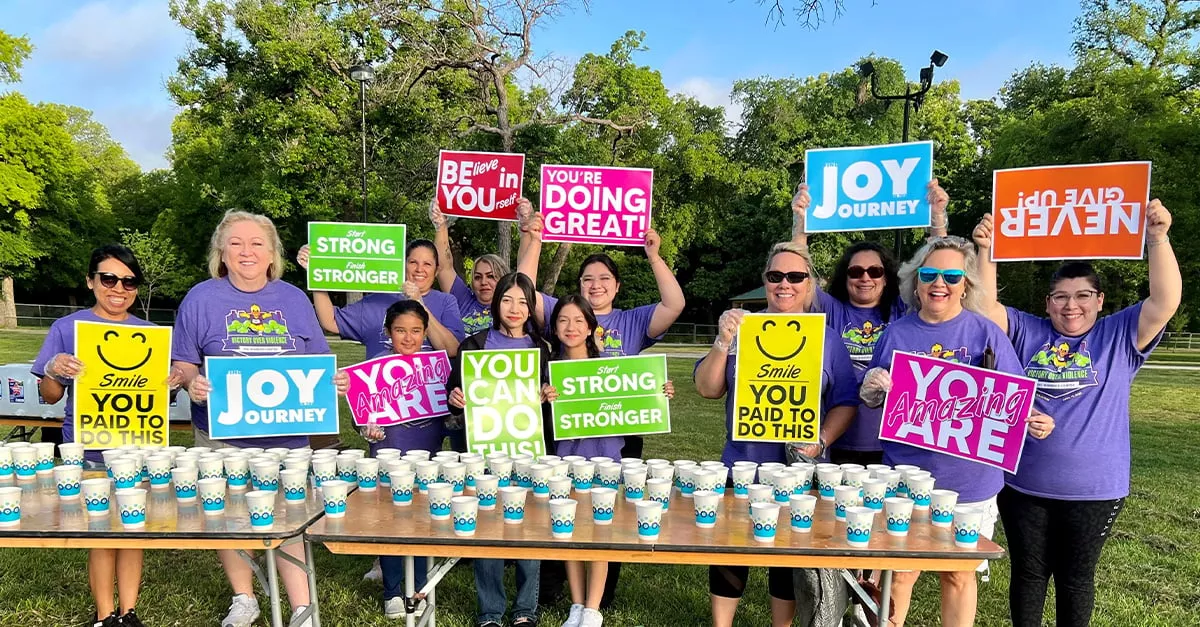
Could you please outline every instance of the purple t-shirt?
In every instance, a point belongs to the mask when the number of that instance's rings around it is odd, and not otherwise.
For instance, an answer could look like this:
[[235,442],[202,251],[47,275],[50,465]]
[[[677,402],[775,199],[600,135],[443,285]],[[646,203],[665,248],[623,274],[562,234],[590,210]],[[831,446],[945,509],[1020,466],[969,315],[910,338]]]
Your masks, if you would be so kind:
[[485,350],[525,349],[534,347],[533,339],[527,335],[517,338],[511,337],[495,329],[489,331],[485,340]]
[[[991,348],[995,356],[995,370],[1019,375],[1024,374],[1015,352],[999,327],[984,316],[964,309],[959,315],[945,322],[928,323],[915,314],[906,316],[889,325],[877,343],[869,367],[890,368],[894,350],[905,351],[974,366],[980,366],[987,348]],[[970,503],[987,500],[999,492],[1004,482],[1003,471],[994,467],[897,442],[883,441],[884,463],[889,465],[912,464],[930,472],[936,481],[935,487],[959,491],[959,502]]]
[[[173,340],[172,359],[202,366],[205,356],[272,356],[289,353],[302,354],[330,354],[330,348],[316,318],[311,302],[302,290],[282,280],[271,281],[258,292],[244,292],[238,289],[226,278],[205,280],[192,288],[183,299],[177,312]],[[236,447],[282,447],[297,448],[309,444],[306,436],[223,440]],[[207,404],[192,403],[193,425],[208,434]]]
[[463,329],[468,336],[484,330],[491,326],[492,320],[490,306],[480,303],[473,291],[469,288],[462,278],[456,275],[450,291],[457,303]]
[[1130,391],[1134,377],[1162,336],[1162,329],[1144,351],[1137,347],[1138,322],[1143,303],[1138,303],[1111,315],[1099,318],[1089,332],[1075,338],[1057,333],[1048,319],[1007,308],[1009,336],[1024,367],[1024,374],[1039,381],[1034,407],[1055,419],[1055,429],[1045,440],[1027,439],[1017,474],[1005,477],[1009,486],[1029,495],[1062,500],[1106,500],[1122,498],[1130,493]]
[[[341,338],[363,343],[366,355],[391,353],[391,340],[384,327],[387,309],[396,302],[407,299],[405,295],[398,293],[372,293],[366,295],[360,300],[345,307],[335,308],[334,313]],[[455,336],[456,341],[460,342],[465,338],[462,322],[454,297],[439,291],[432,290],[421,298],[433,316]],[[427,335],[424,345],[427,348],[432,348]]]
[[[609,357],[638,355],[644,350],[656,344],[664,336],[651,337],[647,334],[657,304],[649,304],[629,310],[612,309],[609,313],[596,315],[601,333],[601,350]],[[557,298],[543,294],[544,310],[547,317],[545,335],[550,338],[554,331],[554,322],[548,319],[558,302]]]
[[[900,298],[893,305],[888,321],[884,322],[878,307],[864,308],[840,301],[818,287],[816,294],[819,311],[826,314],[827,325],[841,340],[847,349],[854,367],[858,385],[860,385],[874,351],[875,346],[885,327],[905,315],[907,308]],[[882,451],[882,446],[878,438],[882,413],[882,408],[872,408],[860,403],[854,420],[845,432],[830,448],[841,450],[869,452]]]
[[[152,323],[131,315],[122,322],[115,322],[96,315],[92,309],[84,309],[54,320],[31,368],[31,373],[38,377],[44,377],[46,368],[50,360],[59,353],[75,354],[75,338],[74,333],[76,321],[95,322],[107,324],[121,324],[133,326],[154,326]],[[74,442],[73,406],[74,388],[73,380],[65,380],[65,393],[64,418],[62,429],[63,443]],[[84,456],[91,461],[101,461],[102,457],[99,450],[93,451],[88,450]]]

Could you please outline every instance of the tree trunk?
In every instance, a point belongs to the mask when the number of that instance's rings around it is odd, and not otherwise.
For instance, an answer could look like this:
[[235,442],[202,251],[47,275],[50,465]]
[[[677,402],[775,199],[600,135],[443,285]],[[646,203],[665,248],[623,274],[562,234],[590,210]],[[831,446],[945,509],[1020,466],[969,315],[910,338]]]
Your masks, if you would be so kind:
[[512,222],[506,221],[497,221],[498,235],[498,240],[497,255],[512,267],[516,267],[512,259],[511,240]]
[[560,243],[553,260],[548,274],[543,285],[542,291],[545,293],[553,293],[561,272],[570,252],[572,243]]
[[[502,129],[501,135],[502,151],[506,153],[513,153],[514,139],[508,123],[508,104],[506,96],[503,90],[502,77],[497,77],[497,89],[501,90],[498,95],[497,115],[499,128]],[[511,238],[512,234],[512,223],[507,221],[499,221],[497,225],[498,233],[498,256],[506,262],[510,267],[515,268],[516,264],[512,258]]]
[[14,282],[11,276],[0,278],[0,328],[17,328],[17,320],[15,306]]

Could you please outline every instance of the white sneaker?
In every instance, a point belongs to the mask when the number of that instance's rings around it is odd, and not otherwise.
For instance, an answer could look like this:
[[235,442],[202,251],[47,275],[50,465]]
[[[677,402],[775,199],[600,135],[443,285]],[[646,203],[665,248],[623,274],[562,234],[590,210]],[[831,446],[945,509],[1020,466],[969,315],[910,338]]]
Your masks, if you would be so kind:
[[[400,619],[406,617],[406,610],[405,599],[401,595],[384,601],[384,616],[388,619]],[[423,599],[419,601],[413,614],[414,620],[420,620],[426,610],[426,605]]]
[[569,615],[566,621],[560,627],[580,627],[583,612],[585,608],[582,604],[572,604],[569,611]]
[[[311,615],[300,623],[290,623],[288,627],[313,627],[313,623]],[[309,606],[299,606],[292,611],[292,619],[300,613],[306,610]]]
[[372,568],[364,574],[363,581],[372,582],[382,582],[382,573],[379,560],[377,559],[373,564]]
[[580,624],[579,622],[580,627],[601,627],[603,624],[603,616],[598,610],[587,608],[585,608],[582,613],[582,618]]
[[221,622],[221,627],[250,627],[259,618],[260,614],[259,605],[256,599],[243,594],[232,597],[232,602],[227,615]]

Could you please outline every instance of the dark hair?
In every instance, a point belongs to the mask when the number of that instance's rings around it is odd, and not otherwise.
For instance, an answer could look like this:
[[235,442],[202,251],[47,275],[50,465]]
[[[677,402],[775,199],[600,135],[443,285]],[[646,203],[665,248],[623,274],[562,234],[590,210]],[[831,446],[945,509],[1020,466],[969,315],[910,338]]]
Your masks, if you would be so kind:
[[585,270],[588,266],[594,263],[601,263],[610,271],[617,283],[620,283],[620,275],[619,270],[615,262],[606,253],[597,253],[589,256],[580,264],[576,281],[576,290],[581,281]]
[[116,259],[128,267],[132,272],[134,277],[141,283],[143,279],[143,274],[139,263],[134,254],[128,247],[118,244],[109,244],[97,248],[92,251],[88,268],[88,278],[96,273],[101,262],[108,259]]
[[521,272],[510,272],[499,279],[494,291],[492,309],[492,328],[496,330],[502,330],[502,317],[499,307],[505,293],[514,287],[521,289],[527,301],[529,315],[525,325],[525,332],[534,339],[535,346],[544,346],[545,342],[537,326],[535,313],[536,307],[536,292],[532,280]]
[[1050,287],[1052,292],[1060,281],[1069,279],[1082,278],[1086,279],[1093,289],[1098,292],[1102,292],[1100,278],[1091,264],[1083,261],[1069,261],[1062,264],[1054,273],[1051,278]]
[[396,318],[402,315],[411,314],[416,315],[422,322],[423,326],[427,328],[429,324],[429,315],[422,304],[415,300],[406,299],[395,302],[386,309],[384,329],[385,333],[389,332],[392,324]]
[[603,355],[593,338],[599,325],[598,321],[590,304],[584,297],[577,293],[571,293],[558,301],[547,321],[547,326],[554,330],[550,333],[550,342],[552,354],[552,359],[562,359],[565,355],[565,348],[557,334],[556,320],[567,305],[575,305],[581,310],[588,326],[589,336],[585,342],[588,358],[597,358]]
[[439,265],[439,255],[435,244],[430,240],[422,238],[418,238],[408,243],[405,250],[406,259],[416,248],[425,248],[429,249],[433,256],[436,269]]
[[836,265],[828,285],[828,294],[841,302],[849,303],[850,299],[847,287],[848,271],[852,258],[859,252],[874,252],[880,257],[884,272],[884,284],[877,308],[883,323],[888,322],[895,304],[899,299],[900,280],[898,274],[898,264],[889,251],[881,245],[872,241],[863,241],[848,247],[843,253]]

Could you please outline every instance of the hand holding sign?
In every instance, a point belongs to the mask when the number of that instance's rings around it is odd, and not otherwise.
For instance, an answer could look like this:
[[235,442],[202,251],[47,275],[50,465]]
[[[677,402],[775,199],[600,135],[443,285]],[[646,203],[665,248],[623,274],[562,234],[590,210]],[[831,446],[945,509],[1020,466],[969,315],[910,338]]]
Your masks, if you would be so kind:
[[1173,220],[1171,215],[1158,199],[1154,199],[1150,203],[1147,209],[1147,234],[1151,243],[1164,239],[1167,235]]
[[925,188],[932,179],[933,148],[931,141],[890,145],[807,150],[805,156],[805,179],[819,203],[809,209],[805,222],[806,232],[823,232],[922,227],[930,225],[929,203]]

